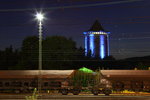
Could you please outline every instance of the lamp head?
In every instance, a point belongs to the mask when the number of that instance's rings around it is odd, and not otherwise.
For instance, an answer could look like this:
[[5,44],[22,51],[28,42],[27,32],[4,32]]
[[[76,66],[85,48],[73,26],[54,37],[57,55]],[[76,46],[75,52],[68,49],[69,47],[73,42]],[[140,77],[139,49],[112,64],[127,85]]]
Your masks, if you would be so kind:
[[38,13],[36,14],[36,18],[38,21],[42,21],[44,19],[44,15],[42,13]]

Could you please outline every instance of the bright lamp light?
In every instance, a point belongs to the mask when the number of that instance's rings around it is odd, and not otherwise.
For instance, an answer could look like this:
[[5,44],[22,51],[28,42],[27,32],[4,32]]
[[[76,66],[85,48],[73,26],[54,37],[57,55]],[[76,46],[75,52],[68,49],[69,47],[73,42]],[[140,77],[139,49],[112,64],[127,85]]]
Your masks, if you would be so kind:
[[44,19],[44,15],[41,13],[37,13],[36,16],[37,20],[42,21]]

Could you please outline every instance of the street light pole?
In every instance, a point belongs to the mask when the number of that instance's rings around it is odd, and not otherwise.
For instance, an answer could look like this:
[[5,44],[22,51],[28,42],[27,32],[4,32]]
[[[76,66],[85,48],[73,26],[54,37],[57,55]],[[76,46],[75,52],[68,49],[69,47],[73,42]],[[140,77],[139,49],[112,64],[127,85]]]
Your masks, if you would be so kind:
[[41,89],[42,85],[41,86],[42,76],[42,71],[41,73],[42,69],[42,21],[44,18],[43,14],[39,13],[37,13],[36,17],[38,21],[39,27],[38,26],[39,30],[39,66],[38,67],[39,71],[38,84],[38,92],[41,93]]
[[42,74],[41,69],[42,71],[42,23],[43,22],[39,21],[39,76],[38,89],[39,93],[41,93],[41,84],[42,78]]

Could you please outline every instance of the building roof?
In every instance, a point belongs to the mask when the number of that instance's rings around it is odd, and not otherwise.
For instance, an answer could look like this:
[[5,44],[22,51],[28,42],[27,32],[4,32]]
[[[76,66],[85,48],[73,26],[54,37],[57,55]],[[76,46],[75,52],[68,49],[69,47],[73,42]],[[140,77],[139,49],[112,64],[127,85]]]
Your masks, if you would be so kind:
[[102,26],[97,19],[92,26],[88,31],[104,31],[103,27]]
[[[0,73],[0,78],[34,78],[38,77],[39,73],[39,70],[1,70]],[[75,71],[73,70],[42,70],[41,73],[43,78],[67,78],[71,75],[73,75],[71,74]]]
[[121,81],[128,80],[135,80],[133,81],[138,80],[144,80],[148,81],[149,80],[150,82],[150,70],[101,70],[102,75],[107,78],[111,80],[121,80],[119,81],[123,80]]
[[[130,80],[143,80],[150,81],[150,70],[101,70],[101,73],[104,77],[105,78],[112,80],[117,80],[121,81]],[[0,79],[13,78],[18,79],[22,78],[20,79],[29,78],[38,78],[39,72],[38,70],[0,70]],[[76,70],[42,70],[41,73],[42,73],[42,77],[44,78],[59,79],[63,79],[71,77],[75,71]]]

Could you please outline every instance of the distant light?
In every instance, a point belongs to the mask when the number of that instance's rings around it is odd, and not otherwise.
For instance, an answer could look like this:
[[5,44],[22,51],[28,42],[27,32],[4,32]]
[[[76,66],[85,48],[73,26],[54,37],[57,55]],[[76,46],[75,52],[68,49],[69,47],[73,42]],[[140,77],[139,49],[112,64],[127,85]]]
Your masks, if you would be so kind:
[[40,21],[42,21],[44,19],[44,15],[41,13],[37,13],[36,15],[36,19]]

